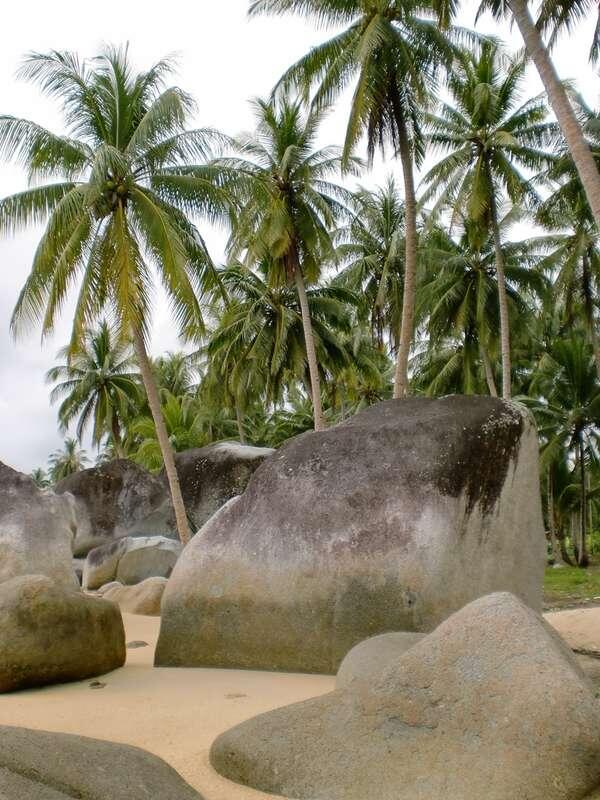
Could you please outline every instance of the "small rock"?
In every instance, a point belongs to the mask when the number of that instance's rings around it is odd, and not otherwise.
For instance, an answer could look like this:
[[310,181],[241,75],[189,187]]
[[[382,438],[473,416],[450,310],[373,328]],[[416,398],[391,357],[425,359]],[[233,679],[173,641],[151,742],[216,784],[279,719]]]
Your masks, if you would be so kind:
[[149,646],[147,642],[139,640],[135,640],[130,642],[126,644],[127,649],[136,649],[145,647]]
[[95,681],[90,682],[89,687],[92,689],[100,689],[105,688],[107,684],[100,681],[95,680]]

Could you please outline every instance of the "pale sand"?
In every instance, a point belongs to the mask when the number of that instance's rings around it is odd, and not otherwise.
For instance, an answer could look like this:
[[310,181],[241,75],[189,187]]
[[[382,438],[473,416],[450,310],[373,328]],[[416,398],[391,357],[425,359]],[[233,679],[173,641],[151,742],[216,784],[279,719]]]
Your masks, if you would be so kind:
[[[126,666],[98,679],[107,684],[105,688],[91,689],[88,681],[61,685],[0,696],[0,724],[79,734],[139,746],[163,758],[208,800],[272,800],[276,797],[230,783],[213,771],[208,760],[208,750],[216,736],[236,724],[265,711],[330,691],[334,686],[334,678],[328,676],[298,675],[234,670],[153,668],[152,660],[160,623],[159,618],[123,614],[128,641],[140,640],[148,642],[148,647],[129,649]],[[573,647],[600,651],[600,608],[549,613],[545,617]]]
[[600,606],[591,608],[572,609],[556,612],[546,613],[546,618],[573,649],[588,651],[600,654]]
[[326,676],[283,674],[237,670],[153,668],[152,660],[160,623],[159,618],[123,614],[128,642],[135,640],[146,641],[151,646],[128,650],[127,666],[97,679],[107,684],[105,688],[91,689],[88,681],[61,685],[0,696],[0,724],[71,733],[139,746],[161,757],[173,766],[207,800],[257,800],[275,797],[228,782],[214,772],[208,761],[208,750],[217,735],[240,722],[268,710],[330,691],[334,685],[334,678]]

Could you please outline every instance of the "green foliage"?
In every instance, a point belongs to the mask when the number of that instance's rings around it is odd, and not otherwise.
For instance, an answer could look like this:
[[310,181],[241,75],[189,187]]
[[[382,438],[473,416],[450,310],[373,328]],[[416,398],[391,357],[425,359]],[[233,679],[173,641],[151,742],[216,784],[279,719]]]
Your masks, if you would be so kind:
[[49,458],[49,474],[52,484],[55,484],[61,480],[85,468],[89,461],[84,450],[80,449],[77,440],[69,438],[64,441],[64,446],[62,450],[58,450],[51,454]]

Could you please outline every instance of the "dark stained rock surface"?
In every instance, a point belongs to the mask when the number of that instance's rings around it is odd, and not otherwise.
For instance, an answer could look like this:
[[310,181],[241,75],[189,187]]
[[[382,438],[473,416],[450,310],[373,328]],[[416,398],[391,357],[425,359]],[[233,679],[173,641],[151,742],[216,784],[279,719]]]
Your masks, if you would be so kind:
[[532,607],[540,610],[545,547],[539,493],[537,434],[531,417],[524,407],[492,398],[455,396],[441,399],[414,398],[383,402],[326,431],[305,433],[285,444],[254,473],[243,495],[230,501],[212,517],[182,553],[164,594],[156,664],[168,666],[215,666],[334,673],[347,652],[360,641],[386,631],[430,631],[446,617],[475,598],[494,591],[511,590]]
[[139,748],[72,735],[1,726],[0,731],[0,800],[202,800],[201,796],[184,781],[176,771],[159,758]]
[[172,509],[167,488],[160,478],[151,474],[135,463],[125,459],[121,459],[76,473],[59,482],[55,488],[57,494],[69,493],[75,497],[77,513],[77,529],[74,545],[74,555],[85,556],[93,548],[126,536],[160,535],[176,538]]
[[78,585],[72,561],[72,544],[76,529],[76,521],[73,498],[59,497],[51,492],[41,491],[29,476],[23,474],[0,462],[0,582],[20,575],[35,574],[47,575],[62,586],[74,587]]
[[182,543],[163,537],[126,537],[96,548],[88,552],[83,571],[83,587],[87,590],[97,589],[114,580],[126,585],[138,584],[150,577],[169,577],[182,550]]
[[252,475],[265,459],[272,455],[275,450],[244,445],[234,442],[223,442],[200,448],[187,450],[176,454],[175,459],[183,497],[189,519],[196,531],[202,527],[209,518],[231,498],[240,494],[244,491]]
[[324,696],[269,712],[239,725],[218,738],[211,749],[211,764],[225,777],[260,790],[302,800],[366,800],[574,800],[580,800],[600,785],[600,704],[591,685],[563,641],[542,618],[509,593],[496,593],[469,604],[408,650],[370,684],[350,685]]
[[125,635],[120,611],[113,602],[85,595],[78,590],[62,589],[45,576],[32,575],[18,577],[0,584],[0,692],[78,680],[106,673],[123,665],[125,661]]

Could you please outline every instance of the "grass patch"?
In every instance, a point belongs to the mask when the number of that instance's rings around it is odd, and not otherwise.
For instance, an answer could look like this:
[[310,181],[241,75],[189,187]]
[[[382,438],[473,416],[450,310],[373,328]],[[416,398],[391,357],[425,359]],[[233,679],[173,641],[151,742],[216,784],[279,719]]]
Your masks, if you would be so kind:
[[559,569],[551,568],[546,568],[544,583],[544,601],[546,606],[556,606],[580,603],[586,601],[600,603],[600,563],[595,563],[584,569],[567,566]]

